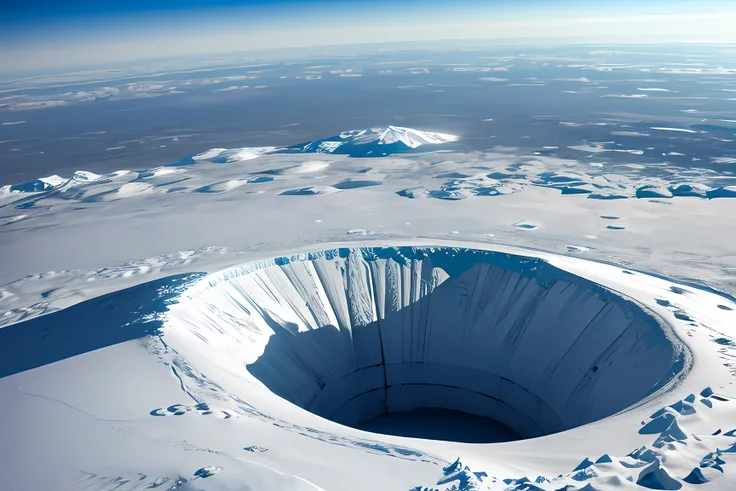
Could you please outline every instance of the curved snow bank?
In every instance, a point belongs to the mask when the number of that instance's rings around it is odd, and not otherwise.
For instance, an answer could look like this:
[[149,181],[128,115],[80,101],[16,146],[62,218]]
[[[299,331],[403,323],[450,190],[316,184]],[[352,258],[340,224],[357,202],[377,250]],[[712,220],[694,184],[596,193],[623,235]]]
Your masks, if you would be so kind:
[[315,414],[352,427],[383,414],[428,407],[454,410],[498,420],[525,438],[558,432],[592,422],[623,410],[667,384],[685,370],[687,352],[667,326],[630,299],[557,268],[542,259],[492,251],[438,247],[359,247],[333,249],[251,263],[210,276],[191,289],[169,315],[168,329],[188,328],[221,366],[241,367],[240,376],[254,377],[275,394]]

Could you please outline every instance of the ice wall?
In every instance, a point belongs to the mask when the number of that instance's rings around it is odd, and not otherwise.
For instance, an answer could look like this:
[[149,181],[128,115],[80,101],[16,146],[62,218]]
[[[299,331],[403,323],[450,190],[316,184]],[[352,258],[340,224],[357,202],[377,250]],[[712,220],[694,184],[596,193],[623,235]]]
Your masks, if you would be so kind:
[[178,314],[177,325],[189,328],[226,363],[240,367],[244,377],[254,377],[274,393],[311,412],[345,425],[355,425],[384,413],[427,407],[451,409],[497,419],[524,437],[539,436],[575,427],[613,414],[637,402],[667,382],[678,370],[678,357],[667,337],[666,328],[632,301],[554,267],[539,259],[494,252],[465,249],[404,247],[337,249],[244,265],[213,276],[197,287]]

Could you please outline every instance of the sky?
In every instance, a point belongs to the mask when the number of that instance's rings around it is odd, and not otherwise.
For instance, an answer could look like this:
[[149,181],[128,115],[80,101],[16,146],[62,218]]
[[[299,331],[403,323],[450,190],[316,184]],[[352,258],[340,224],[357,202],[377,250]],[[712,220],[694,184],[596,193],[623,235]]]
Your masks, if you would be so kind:
[[688,42],[736,43],[736,3],[732,0],[597,0],[356,0],[65,0],[0,0],[0,72],[49,71],[170,57],[319,46],[390,42],[439,41],[478,39],[526,41],[530,44],[540,43],[633,44]]

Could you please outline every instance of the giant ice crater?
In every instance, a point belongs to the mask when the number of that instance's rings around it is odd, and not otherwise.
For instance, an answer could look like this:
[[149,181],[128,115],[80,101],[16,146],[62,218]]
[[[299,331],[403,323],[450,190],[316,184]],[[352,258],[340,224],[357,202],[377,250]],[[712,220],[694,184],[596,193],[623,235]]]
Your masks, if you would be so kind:
[[[392,434],[450,440],[491,442],[538,437],[577,427],[623,411],[669,383],[682,369],[682,353],[673,346],[670,327],[635,300],[556,267],[540,258],[494,251],[446,247],[368,247],[348,246],[253,262],[212,275],[192,289],[171,314],[211,350],[212,359],[298,407],[339,424]],[[457,427],[457,432],[437,434],[432,427]],[[467,426],[448,424],[451,413]],[[401,422],[414,421],[418,431],[413,433]]]

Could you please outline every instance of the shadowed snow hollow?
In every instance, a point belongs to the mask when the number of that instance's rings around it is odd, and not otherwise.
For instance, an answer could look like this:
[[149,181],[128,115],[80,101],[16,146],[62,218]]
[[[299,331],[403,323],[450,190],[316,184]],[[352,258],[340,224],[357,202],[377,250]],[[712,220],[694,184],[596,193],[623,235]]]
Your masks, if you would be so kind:
[[172,309],[167,329],[189,328],[222,366],[242,367],[275,394],[310,412],[339,423],[356,427],[383,415],[420,409],[453,410],[493,420],[521,438],[537,437],[576,427],[620,412],[663,386],[682,370],[681,352],[672,345],[670,329],[639,307],[637,303],[538,259],[498,252],[448,248],[382,247],[332,249],[252,263],[210,276],[188,292],[186,299]]

